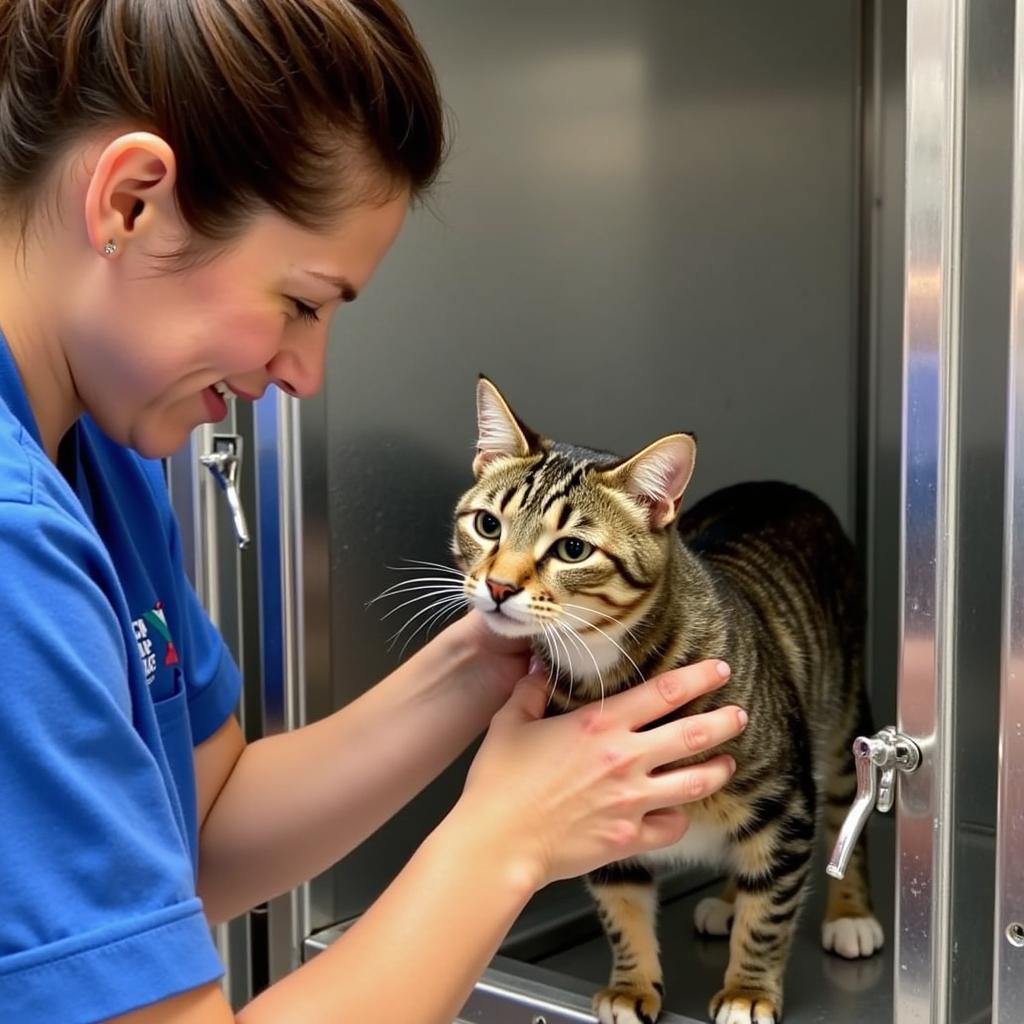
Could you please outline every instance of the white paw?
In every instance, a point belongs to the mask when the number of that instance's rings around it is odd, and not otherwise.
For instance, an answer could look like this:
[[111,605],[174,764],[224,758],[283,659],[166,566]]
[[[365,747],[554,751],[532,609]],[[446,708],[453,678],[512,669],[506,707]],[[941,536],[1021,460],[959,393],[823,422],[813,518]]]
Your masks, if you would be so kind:
[[606,1002],[598,1005],[595,1009],[600,1024],[645,1024],[630,1008],[619,1007],[615,1008],[610,1004]]
[[694,911],[694,923],[698,933],[714,936],[726,936],[730,934],[735,911],[734,904],[716,897],[706,897],[697,904]]
[[752,1007],[750,998],[740,998],[726,999],[721,1005],[715,1018],[715,1024],[778,1024],[774,1004],[766,999],[759,999],[755,1000]]
[[822,944],[824,949],[847,959],[857,959],[871,956],[884,945],[884,934],[880,923],[872,916],[865,917],[847,917],[824,923],[822,929]]
[[654,1024],[661,1010],[661,995],[653,990],[625,984],[620,986],[605,989],[596,994],[593,1003],[594,1012],[601,1024]]

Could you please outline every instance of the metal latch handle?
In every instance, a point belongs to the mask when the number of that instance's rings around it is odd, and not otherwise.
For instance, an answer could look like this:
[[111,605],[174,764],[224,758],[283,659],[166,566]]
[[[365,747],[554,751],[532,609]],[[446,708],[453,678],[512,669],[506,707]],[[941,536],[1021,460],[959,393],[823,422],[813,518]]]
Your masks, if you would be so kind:
[[831,858],[826,870],[828,875],[837,879],[843,879],[857,842],[869,816],[875,808],[884,814],[892,808],[895,797],[896,772],[914,772],[921,762],[920,750],[913,741],[890,726],[881,730],[873,737],[857,737],[853,745],[857,778],[857,793],[853,804],[839,832]]
[[209,469],[225,494],[231,514],[239,548],[244,549],[248,547],[251,539],[244,510],[242,506],[237,486],[242,454],[242,439],[240,435],[222,434],[213,436],[214,451],[208,454],[200,456],[200,462]]

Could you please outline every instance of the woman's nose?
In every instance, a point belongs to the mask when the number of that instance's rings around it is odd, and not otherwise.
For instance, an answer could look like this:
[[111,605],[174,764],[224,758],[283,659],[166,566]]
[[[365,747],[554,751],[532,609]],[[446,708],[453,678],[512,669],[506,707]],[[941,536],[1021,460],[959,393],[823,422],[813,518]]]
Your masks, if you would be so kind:
[[316,340],[306,337],[301,344],[284,348],[266,365],[267,372],[275,384],[287,393],[299,398],[306,398],[315,395],[321,389],[325,371],[327,330],[319,333]]

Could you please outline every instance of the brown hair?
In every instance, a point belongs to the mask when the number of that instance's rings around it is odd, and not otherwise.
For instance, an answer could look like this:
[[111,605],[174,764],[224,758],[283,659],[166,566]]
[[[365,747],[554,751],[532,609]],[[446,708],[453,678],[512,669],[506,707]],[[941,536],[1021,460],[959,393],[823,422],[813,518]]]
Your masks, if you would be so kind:
[[369,199],[365,185],[355,193],[352,170],[367,166],[378,171],[376,197],[383,198],[407,187],[417,197],[431,185],[444,158],[444,120],[434,73],[404,14],[392,0],[0,0],[0,202],[5,213],[19,212],[24,227],[41,196],[41,185],[71,142],[89,131],[126,123],[153,131],[165,139],[178,157],[176,196],[183,218],[199,236],[215,241],[229,240],[249,213],[269,206],[308,228],[316,228],[351,205]]

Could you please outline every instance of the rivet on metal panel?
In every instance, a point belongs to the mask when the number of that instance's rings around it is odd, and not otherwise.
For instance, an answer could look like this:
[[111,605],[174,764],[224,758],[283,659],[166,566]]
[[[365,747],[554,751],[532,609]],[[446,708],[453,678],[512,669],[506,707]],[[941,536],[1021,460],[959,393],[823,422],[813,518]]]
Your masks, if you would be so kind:
[[1015,947],[1024,947],[1024,926],[1016,921],[1007,926],[1006,935],[1007,940]]

